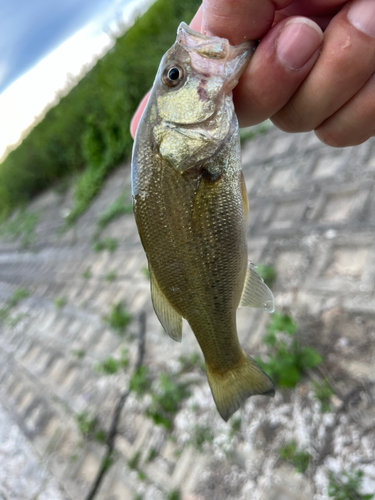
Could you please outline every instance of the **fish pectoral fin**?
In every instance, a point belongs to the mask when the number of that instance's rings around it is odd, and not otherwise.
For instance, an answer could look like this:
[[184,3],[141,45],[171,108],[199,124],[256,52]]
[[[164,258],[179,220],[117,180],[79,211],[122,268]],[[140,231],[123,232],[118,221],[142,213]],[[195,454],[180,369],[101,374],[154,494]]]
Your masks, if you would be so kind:
[[181,342],[182,336],[182,316],[178,313],[175,310],[169,302],[161,290],[150,267],[150,280],[152,301],[155,312],[160,322],[165,330],[172,339],[178,342]]
[[272,381],[252,358],[243,353],[242,359],[234,368],[223,373],[220,373],[212,369],[209,364],[206,364],[207,376],[208,380],[215,403],[222,418],[227,421],[231,416],[244,402],[249,397],[253,395],[267,395],[273,397],[275,393],[274,385]]
[[260,276],[256,273],[254,264],[250,262],[249,263],[245,283],[239,307],[246,307],[261,308],[270,313],[274,312],[274,299],[271,291]]

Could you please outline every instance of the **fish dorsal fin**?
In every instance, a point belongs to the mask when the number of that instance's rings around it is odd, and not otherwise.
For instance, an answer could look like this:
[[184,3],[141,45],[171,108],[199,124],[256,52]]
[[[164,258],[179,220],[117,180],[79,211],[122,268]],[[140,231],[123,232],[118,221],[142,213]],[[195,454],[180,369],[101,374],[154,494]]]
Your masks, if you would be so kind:
[[152,301],[155,312],[160,322],[165,330],[172,339],[178,342],[181,342],[182,336],[182,316],[178,313],[175,310],[169,302],[161,290],[150,267],[150,282]]
[[249,263],[245,283],[240,303],[240,307],[246,307],[261,308],[270,313],[274,312],[274,299],[271,291],[260,276],[255,272],[256,266],[250,262]]

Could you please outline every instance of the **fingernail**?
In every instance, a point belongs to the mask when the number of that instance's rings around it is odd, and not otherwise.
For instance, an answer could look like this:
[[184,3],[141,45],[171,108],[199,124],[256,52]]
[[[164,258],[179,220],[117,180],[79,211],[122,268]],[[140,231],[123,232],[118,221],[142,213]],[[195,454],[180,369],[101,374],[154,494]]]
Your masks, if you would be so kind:
[[358,0],[360,1],[353,2],[348,12],[348,19],[351,24],[360,31],[372,37],[375,37],[375,4],[374,0]]
[[306,18],[293,18],[285,24],[278,38],[276,48],[276,52],[281,64],[289,69],[299,69],[303,67],[315,53],[318,49],[323,39],[323,33],[317,24]]

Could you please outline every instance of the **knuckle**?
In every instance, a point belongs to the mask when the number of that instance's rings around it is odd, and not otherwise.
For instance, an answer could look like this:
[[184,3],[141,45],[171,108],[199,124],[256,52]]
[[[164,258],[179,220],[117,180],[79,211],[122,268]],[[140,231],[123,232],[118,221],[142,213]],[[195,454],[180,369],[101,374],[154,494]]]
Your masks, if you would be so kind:
[[361,144],[370,138],[371,134],[372,133],[368,133],[357,135],[353,133],[349,130],[340,130],[334,127],[330,127],[320,126],[314,132],[318,139],[325,144],[331,147],[342,148],[352,146],[356,146]]
[[287,105],[271,117],[272,122],[280,129],[286,132],[293,133],[306,132],[310,131],[314,129],[313,125],[308,123],[296,110],[293,106]]

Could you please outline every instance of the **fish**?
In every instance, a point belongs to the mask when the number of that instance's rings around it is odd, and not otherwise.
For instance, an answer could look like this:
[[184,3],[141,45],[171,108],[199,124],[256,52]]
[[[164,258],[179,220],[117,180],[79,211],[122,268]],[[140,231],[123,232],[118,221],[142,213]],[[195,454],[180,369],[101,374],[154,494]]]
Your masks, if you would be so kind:
[[226,422],[250,395],[275,395],[274,384],[253,359],[246,354],[239,343],[236,326],[236,311],[238,307],[258,307],[272,313],[274,306],[273,294],[256,272],[254,264],[248,261],[247,236],[248,197],[242,170],[238,122],[234,109],[232,91],[254,52],[256,43],[247,41],[232,47],[226,39],[206,36],[181,23],[178,28],[176,41],[162,58],[147,104],[138,126],[133,147],[132,166],[132,197],[134,214],[140,238],[148,260],[152,301],[155,312],[162,326],[172,339],[181,343],[183,318],[188,322],[204,355],[207,377],[218,412]]

